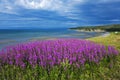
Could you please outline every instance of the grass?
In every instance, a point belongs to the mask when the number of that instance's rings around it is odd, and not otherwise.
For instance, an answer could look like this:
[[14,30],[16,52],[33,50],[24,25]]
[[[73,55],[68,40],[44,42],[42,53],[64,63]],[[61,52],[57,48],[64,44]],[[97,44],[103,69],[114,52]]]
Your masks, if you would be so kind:
[[[106,45],[106,46],[111,45],[113,46],[120,51],[120,32],[118,33],[112,33],[108,36],[107,37],[103,37],[101,36],[88,39],[89,40],[99,43]],[[111,80],[120,80],[120,55],[118,56],[117,57],[115,63],[115,64],[112,69],[107,69],[109,70],[105,72],[107,73],[108,71],[109,75],[110,76],[105,75],[103,75]],[[103,66],[103,68],[104,68],[104,67]],[[105,67],[105,69],[106,69],[106,68]]]
[[110,45],[115,47],[120,50],[120,32],[118,33],[110,33],[110,35],[105,37],[100,36],[98,37],[90,38],[87,40],[95,41],[93,42],[101,43],[105,45]]
[[[82,69],[81,67],[79,68],[70,66],[70,65],[66,59],[66,62],[61,63],[61,65],[57,66],[55,66],[49,70],[48,68],[47,70],[44,68],[36,65],[36,67],[32,68],[31,66],[27,66],[25,69],[18,66],[18,67],[11,65],[6,65],[2,67],[0,66],[0,80],[120,80],[120,55],[110,58],[109,57],[105,58],[98,64],[90,63],[86,63]],[[89,40],[98,43],[106,45],[106,46],[111,45],[115,47],[116,49],[120,50],[120,33],[114,34],[116,33],[111,33],[109,36],[105,37],[98,37],[87,39]]]

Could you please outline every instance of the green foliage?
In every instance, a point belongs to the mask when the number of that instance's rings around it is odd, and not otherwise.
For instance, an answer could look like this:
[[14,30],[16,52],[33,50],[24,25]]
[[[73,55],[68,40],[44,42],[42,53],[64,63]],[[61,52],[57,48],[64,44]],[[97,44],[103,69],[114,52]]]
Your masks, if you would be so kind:
[[95,30],[102,31],[108,31],[109,32],[120,31],[120,24],[115,24],[113,25],[98,26],[85,26],[73,28],[71,28],[69,29],[74,29],[86,31],[97,31]]
[[[49,70],[46,69],[42,67],[36,65],[36,67],[32,68],[29,67],[29,66],[23,69],[23,68],[15,66],[7,65],[6,65],[2,67],[1,65],[0,69],[1,73],[0,71],[0,80],[100,80],[115,79],[115,80],[120,79],[120,77],[118,73],[120,73],[120,55],[118,58],[118,56],[113,58],[112,59],[108,57],[109,58],[104,58],[99,64],[91,63],[86,63],[86,65],[85,66],[77,67],[73,66],[69,64],[68,63],[67,59],[66,62],[61,63],[61,65],[57,66],[54,67]],[[114,71],[116,70],[117,72]]]

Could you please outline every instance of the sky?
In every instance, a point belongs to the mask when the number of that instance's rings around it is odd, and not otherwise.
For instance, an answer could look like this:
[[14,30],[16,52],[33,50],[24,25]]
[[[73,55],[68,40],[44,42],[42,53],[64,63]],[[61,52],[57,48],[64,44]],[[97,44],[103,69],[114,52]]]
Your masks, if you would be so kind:
[[120,0],[0,0],[0,29],[8,28],[12,29],[10,28],[65,28],[81,26],[101,25],[112,24],[120,24]]

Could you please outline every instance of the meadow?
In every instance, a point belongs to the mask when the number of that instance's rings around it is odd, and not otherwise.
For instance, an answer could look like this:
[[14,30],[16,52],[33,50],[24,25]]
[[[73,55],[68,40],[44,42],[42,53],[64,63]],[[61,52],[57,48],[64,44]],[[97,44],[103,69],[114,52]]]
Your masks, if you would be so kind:
[[120,33],[114,34],[116,33],[111,33],[111,35],[106,37],[101,37],[91,38],[86,40],[72,39],[68,39],[50,40],[40,41],[30,42],[13,46],[9,46],[4,49],[0,51],[0,80],[119,80],[120,78],[120,57],[119,53],[120,47]]

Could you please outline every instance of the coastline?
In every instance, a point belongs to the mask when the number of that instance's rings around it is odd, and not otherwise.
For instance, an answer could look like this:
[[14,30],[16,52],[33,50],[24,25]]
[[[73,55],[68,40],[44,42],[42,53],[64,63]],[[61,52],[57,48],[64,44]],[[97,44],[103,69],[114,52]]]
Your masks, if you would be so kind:
[[[85,35],[83,35],[82,33],[78,33],[71,36],[74,36],[70,38],[66,37],[59,37],[61,38],[57,37],[41,37],[33,38],[23,41],[19,41],[21,42],[14,40],[8,40],[2,41],[4,40],[0,41],[0,49],[2,49],[8,46],[19,44],[29,42],[36,41],[49,40],[63,39],[80,39],[84,39],[83,38],[80,38],[80,36],[85,36]],[[96,35],[95,37],[94,35],[89,37],[89,36],[89,34],[89,32],[87,32],[88,35],[86,35],[87,36],[88,36],[88,37],[84,38],[85,39],[87,39],[97,37],[106,37],[110,35],[110,33],[108,32],[98,32],[98,36]],[[77,35],[78,37],[73,37]],[[90,33],[91,33],[91,32],[90,31]]]
[[[106,37],[110,35],[110,32],[107,32],[103,30],[93,30],[95,31],[91,30],[91,31],[84,30],[72,29],[78,32],[93,32],[102,33],[102,35],[96,36],[95,37]],[[94,38],[94,37],[90,37],[93,38]]]
[[[110,32],[105,32],[101,35],[95,37],[107,37],[110,35]],[[93,38],[94,38],[94,37],[90,37]]]
[[101,34],[101,37],[106,37],[110,35],[110,33],[109,32],[105,32],[102,36]]
[[74,30],[80,32],[105,32],[107,31],[101,30],[85,30],[73,29]]

